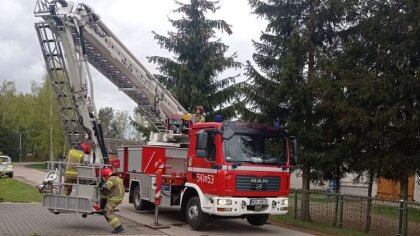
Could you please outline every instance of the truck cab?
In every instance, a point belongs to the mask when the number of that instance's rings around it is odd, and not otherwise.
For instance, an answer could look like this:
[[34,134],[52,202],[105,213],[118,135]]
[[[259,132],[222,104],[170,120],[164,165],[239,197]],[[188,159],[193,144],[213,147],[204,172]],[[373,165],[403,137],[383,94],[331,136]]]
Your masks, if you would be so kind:
[[[288,209],[288,197],[290,181],[289,169],[294,150],[291,154],[289,138],[286,131],[281,128],[267,125],[235,121],[224,123],[200,123],[193,126],[190,135],[190,147],[188,152],[187,177],[182,201],[187,209],[185,209],[188,222],[194,228],[198,228],[205,224],[206,218],[210,215],[232,217],[246,217],[249,223],[257,226],[265,224],[270,214],[286,214]],[[192,200],[191,194],[196,194],[198,199]],[[194,202],[189,204],[186,199]],[[293,147],[297,146],[293,140]]]

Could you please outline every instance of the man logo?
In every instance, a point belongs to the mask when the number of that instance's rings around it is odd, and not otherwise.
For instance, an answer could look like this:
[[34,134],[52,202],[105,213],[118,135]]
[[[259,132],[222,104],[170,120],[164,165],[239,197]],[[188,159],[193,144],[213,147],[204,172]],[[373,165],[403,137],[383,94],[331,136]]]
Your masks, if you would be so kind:
[[251,190],[255,190],[260,191],[266,190],[268,182],[268,179],[266,178],[260,178],[256,177],[258,178],[251,178],[250,181],[251,186]]

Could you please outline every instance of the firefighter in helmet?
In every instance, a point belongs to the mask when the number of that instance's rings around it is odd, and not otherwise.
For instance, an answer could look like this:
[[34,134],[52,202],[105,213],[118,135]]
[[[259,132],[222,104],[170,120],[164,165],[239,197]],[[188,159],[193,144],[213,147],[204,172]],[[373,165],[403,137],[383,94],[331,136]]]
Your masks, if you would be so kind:
[[125,190],[123,185],[123,181],[120,177],[113,173],[111,169],[107,167],[104,167],[101,172],[102,179],[106,182],[101,186],[101,194],[107,197],[107,202],[105,208],[105,218],[107,221],[114,229],[111,233],[119,233],[124,231],[123,227],[121,222],[114,212],[116,207],[121,204],[125,193]]
[[72,184],[78,183],[77,182],[77,177],[78,173],[77,170],[77,166],[82,164],[85,158],[85,156],[89,156],[91,151],[90,146],[86,143],[81,143],[72,149],[70,149],[66,157],[66,169],[64,177],[64,181],[65,185],[64,186],[63,191],[66,196],[70,195],[72,191]]
[[205,121],[204,110],[203,106],[200,105],[196,107],[196,118],[195,123],[204,123]]

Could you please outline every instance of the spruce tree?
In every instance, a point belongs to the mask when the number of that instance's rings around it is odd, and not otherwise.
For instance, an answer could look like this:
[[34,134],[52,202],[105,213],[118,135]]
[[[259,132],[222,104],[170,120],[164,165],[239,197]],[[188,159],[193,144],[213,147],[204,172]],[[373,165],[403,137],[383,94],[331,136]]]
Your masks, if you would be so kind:
[[221,42],[221,39],[216,39],[216,31],[220,31],[232,34],[231,26],[223,20],[214,20],[206,17],[207,12],[214,13],[219,9],[218,2],[203,0],[191,0],[189,4],[186,4],[176,1],[179,6],[174,12],[183,14],[180,19],[168,19],[176,31],[174,32],[168,32],[168,36],[164,36],[153,32],[160,46],[174,54],[174,58],[163,57],[157,56],[149,57],[149,61],[157,64],[161,74],[156,76],[172,93],[181,104],[189,111],[195,113],[195,109],[197,105],[202,105],[205,109],[206,113],[210,115],[216,113],[221,114],[228,118],[235,115],[234,108],[237,87],[240,85],[235,83],[235,76],[220,79],[216,78],[224,71],[231,68],[235,69],[241,66],[240,62],[235,61],[236,53],[227,57],[225,55],[229,47]]
[[330,61],[331,76],[325,81],[325,85],[335,85],[335,90],[342,91],[331,102],[330,109],[338,118],[341,127],[345,130],[347,146],[352,147],[349,153],[351,157],[350,167],[357,171],[367,171],[371,178],[379,176],[401,181],[401,197],[407,200],[407,186],[408,176],[420,173],[420,122],[419,117],[420,79],[419,75],[420,67],[420,26],[418,16],[420,12],[420,8],[417,2],[413,0],[401,1],[384,1],[366,0],[361,4],[358,12],[354,15],[356,23],[341,35],[343,42],[343,51]]
[[[286,125],[289,132],[298,138],[300,147],[299,157],[302,168],[302,187],[304,191],[309,190],[310,182],[319,179],[325,178],[325,173],[330,172],[331,168],[324,168],[326,148],[330,157],[335,157],[338,149],[341,157],[341,150],[332,142],[340,133],[329,132],[338,125],[333,123],[325,125],[326,120],[320,110],[318,97],[314,88],[319,75],[318,64],[325,50],[329,50],[329,46],[334,44],[337,27],[341,22],[344,9],[343,4],[339,1],[298,0],[294,1],[278,0],[248,0],[255,13],[268,21],[267,27],[260,37],[260,42],[254,42],[256,53],[252,54],[257,68],[248,61],[247,68],[248,82],[243,90],[245,98],[241,112],[245,120],[264,122],[271,122],[284,116],[284,108],[289,109],[289,115]],[[304,194],[302,199],[301,216],[302,220],[310,220],[308,195]],[[337,178],[341,177],[341,160],[330,158],[328,164],[332,165],[335,173],[332,177]]]

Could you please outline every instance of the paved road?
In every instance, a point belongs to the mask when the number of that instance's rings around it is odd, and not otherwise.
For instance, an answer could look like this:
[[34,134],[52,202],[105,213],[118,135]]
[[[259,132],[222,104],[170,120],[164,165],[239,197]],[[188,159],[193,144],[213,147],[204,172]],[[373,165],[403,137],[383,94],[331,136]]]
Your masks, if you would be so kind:
[[[83,218],[79,215],[73,214],[66,214],[54,215],[44,208],[39,203],[23,204],[1,203],[0,206],[0,235],[9,236],[31,236],[29,235],[56,236],[101,235],[110,235],[112,229],[102,216],[96,215]],[[126,219],[121,219],[125,222],[124,226],[125,230],[123,235],[167,235],[164,233],[150,229],[137,222]]]
[[[127,235],[137,231],[141,234],[150,234],[155,235],[164,234],[178,236],[192,236],[196,235],[203,236],[236,235],[245,234],[251,236],[292,235],[301,236],[316,235],[316,234],[304,232],[269,224],[259,227],[250,226],[245,219],[214,220],[210,220],[206,230],[198,232],[192,230],[186,223],[179,220],[177,209],[169,208],[162,208],[159,215],[159,223],[170,226],[169,228],[163,229],[159,229],[159,231],[148,231],[144,225],[151,225],[154,221],[154,212],[139,212],[134,209],[132,205],[128,203],[128,193],[122,205],[120,205],[118,215],[123,216],[123,223],[129,227]],[[60,224],[67,224],[66,228],[71,229],[70,225],[74,225],[79,220],[83,221],[85,228],[89,228],[90,226],[94,229],[100,225],[109,230],[103,218],[99,216],[89,216],[85,219],[73,214],[67,214],[56,216],[43,209],[51,217],[55,220],[60,221]],[[18,164],[15,167],[15,178],[25,181],[33,185],[39,184],[45,176],[45,172],[28,168]],[[98,231],[98,235],[106,234],[107,231]],[[4,203],[0,205],[0,212],[3,212]],[[69,217],[69,223],[64,219],[60,217]],[[0,224],[0,229],[2,229],[2,224]],[[44,235],[52,235],[48,233]]]

